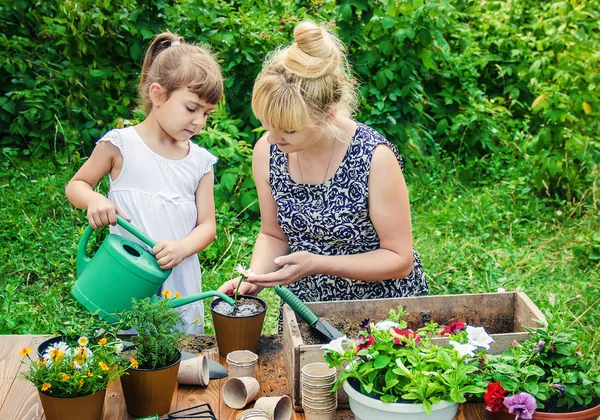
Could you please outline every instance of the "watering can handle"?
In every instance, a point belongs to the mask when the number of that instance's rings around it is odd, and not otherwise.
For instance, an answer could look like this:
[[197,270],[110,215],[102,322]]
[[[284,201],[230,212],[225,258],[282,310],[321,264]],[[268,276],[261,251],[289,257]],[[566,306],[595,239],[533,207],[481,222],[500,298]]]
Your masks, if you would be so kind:
[[121,216],[117,214],[117,223],[123,228],[129,232],[149,246],[150,248],[154,248],[157,242],[151,238],[142,231],[137,228]]
[[[77,268],[77,276],[81,275],[87,264],[91,259],[86,255],[87,245],[93,231],[93,229],[88,225],[82,236],[78,246],[77,260],[76,264]],[[118,224],[152,248],[156,245],[156,241],[134,226],[121,216],[117,215],[117,220]]]

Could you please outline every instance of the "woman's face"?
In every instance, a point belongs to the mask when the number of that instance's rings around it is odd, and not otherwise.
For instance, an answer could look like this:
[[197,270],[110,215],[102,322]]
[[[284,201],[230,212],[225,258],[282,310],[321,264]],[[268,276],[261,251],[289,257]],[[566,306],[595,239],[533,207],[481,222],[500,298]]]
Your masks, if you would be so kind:
[[289,132],[278,130],[274,130],[267,126],[263,122],[263,127],[268,131],[268,135],[267,139],[268,143],[277,145],[282,152],[287,153],[293,153],[308,149],[317,144],[322,138],[324,136],[325,130],[317,127],[306,127],[297,131]]

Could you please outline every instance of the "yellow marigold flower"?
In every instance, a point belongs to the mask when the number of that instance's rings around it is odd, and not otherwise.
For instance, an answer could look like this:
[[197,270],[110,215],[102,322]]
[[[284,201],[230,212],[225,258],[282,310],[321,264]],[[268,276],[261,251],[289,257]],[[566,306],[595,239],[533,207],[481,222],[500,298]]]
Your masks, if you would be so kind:
[[107,339],[105,338],[101,338],[103,339],[99,340],[98,344],[101,346],[105,345],[107,343]]
[[108,371],[109,369],[109,368],[105,362],[99,362],[99,364],[100,368],[104,371]]
[[200,322],[199,317],[196,317],[193,322],[193,323],[197,323]]
[[31,349],[26,347],[27,348],[23,348],[20,352],[20,356],[23,357],[24,357],[30,354],[32,350]]
[[175,292],[175,298],[181,298],[182,296],[179,292]]
[[93,375],[91,371],[89,369],[87,372],[87,376],[90,377],[94,376]]
[[133,368],[136,369],[139,367],[139,364],[136,359],[132,358],[130,358],[130,362]]
[[51,388],[51,385],[48,383],[44,383],[41,388],[42,391],[45,391]]
[[65,354],[61,350],[57,349],[51,349],[50,352],[51,359],[56,362],[60,363],[60,361],[64,358]]
[[68,381],[70,378],[70,376],[66,375],[68,374],[62,373],[62,377],[63,381]]
[[39,362],[39,366],[44,366],[46,363],[46,361],[44,360],[40,360]]
[[173,293],[168,290],[164,290],[160,293],[166,297],[166,299],[169,299],[172,294]]
[[83,336],[78,339],[78,344],[83,347],[84,346],[88,346],[86,345],[90,342],[89,341],[85,336],[84,338]]

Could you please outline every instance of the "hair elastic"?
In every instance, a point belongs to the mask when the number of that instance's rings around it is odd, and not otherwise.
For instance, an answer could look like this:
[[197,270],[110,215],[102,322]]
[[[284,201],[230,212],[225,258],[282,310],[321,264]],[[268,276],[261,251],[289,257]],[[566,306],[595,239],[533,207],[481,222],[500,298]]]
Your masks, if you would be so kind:
[[176,40],[174,41],[172,41],[170,45],[170,46],[174,46],[181,45],[180,41]]

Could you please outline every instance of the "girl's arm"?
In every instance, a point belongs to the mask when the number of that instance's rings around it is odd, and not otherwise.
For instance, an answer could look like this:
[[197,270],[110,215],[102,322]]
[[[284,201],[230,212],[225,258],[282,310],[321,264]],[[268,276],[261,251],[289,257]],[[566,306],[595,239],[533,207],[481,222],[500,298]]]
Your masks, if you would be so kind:
[[101,141],[95,147],[90,157],[82,166],[67,185],[65,189],[66,196],[72,204],[78,208],[87,209],[87,215],[90,226],[95,229],[108,224],[114,225],[117,223],[116,216],[118,214],[129,220],[115,204],[103,195],[98,193],[93,190],[102,177],[110,172],[113,179],[117,177],[122,165],[122,158],[120,152],[117,147],[105,141]]
[[299,252],[279,257],[275,261],[282,269],[271,274],[250,277],[249,281],[260,287],[269,287],[279,284],[289,284],[305,276],[316,274],[322,274],[366,281],[379,281],[394,278],[403,278],[409,275],[413,267],[411,218],[407,187],[400,167],[391,149],[384,145],[379,145],[373,155],[369,180],[369,213],[380,240],[380,249],[360,254],[337,256],[325,256],[304,252]]
[[[277,206],[271,194],[271,187],[269,183],[269,146],[264,135],[257,143],[253,152],[253,173],[258,195],[261,219],[261,227],[254,246],[250,269],[256,274],[270,273],[279,269],[278,265],[273,261],[278,257],[289,254],[289,247],[287,237],[280,227],[277,221]],[[263,287],[244,282],[240,288],[240,293],[256,295]],[[218,290],[224,293],[233,293],[240,279],[233,279],[223,284]]]
[[212,169],[204,175],[201,179],[195,194],[197,211],[197,219],[196,226],[189,235],[180,240],[160,240],[152,250],[161,268],[166,269],[175,267],[182,262],[185,258],[198,253],[205,249],[214,239],[216,235],[216,224],[214,198],[213,194],[214,180],[214,173]]

